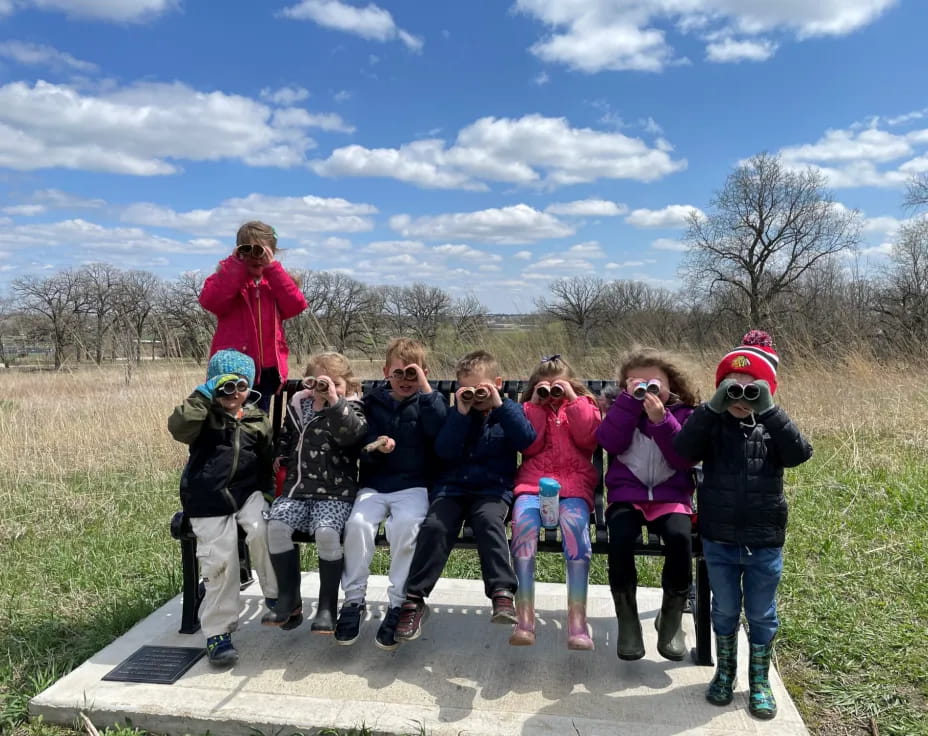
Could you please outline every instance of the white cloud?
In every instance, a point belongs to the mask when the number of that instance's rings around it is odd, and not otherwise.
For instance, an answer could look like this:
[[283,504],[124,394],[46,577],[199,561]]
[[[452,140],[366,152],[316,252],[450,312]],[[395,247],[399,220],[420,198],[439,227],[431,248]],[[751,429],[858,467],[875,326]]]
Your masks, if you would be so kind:
[[253,193],[245,197],[225,200],[216,208],[177,212],[169,208],[149,203],[139,203],[128,206],[121,213],[121,221],[156,227],[164,227],[191,233],[232,237],[242,223],[255,218],[270,223],[284,239],[319,232],[358,232],[371,230],[374,226],[370,216],[378,211],[373,205],[357,204],[338,198],[322,198],[311,195],[300,197],[277,197]]
[[425,245],[421,241],[401,240],[396,241],[377,241],[369,243],[362,249],[364,252],[382,254],[411,253],[422,253],[425,249]]
[[368,176],[391,177],[427,188],[487,189],[485,181],[502,182],[519,185],[553,187],[610,179],[655,180],[686,167],[686,160],[674,160],[663,147],[650,148],[644,141],[615,132],[608,133],[585,128],[573,128],[566,119],[533,114],[517,119],[485,117],[460,130],[454,145],[447,147],[442,139],[417,140],[397,148],[371,149],[356,145],[336,149],[328,159],[313,161],[310,168],[322,176]]
[[345,102],[350,99],[353,95],[352,91],[346,90],[340,90],[334,94],[333,98],[336,103],[341,103]]
[[523,260],[531,260],[533,256],[532,252],[527,250],[522,250],[513,254],[513,258]]
[[0,17],[4,10],[11,12],[15,9],[33,9],[65,12],[69,16],[120,23],[127,22],[142,22],[151,20],[168,11],[177,8],[178,4],[177,0],[12,0],[12,2],[0,3]]
[[588,242],[577,244],[568,248],[568,255],[572,257],[576,257],[594,259],[599,259],[607,257],[601,246],[597,241],[588,241]]
[[515,244],[530,243],[545,239],[563,237],[573,233],[573,229],[549,214],[540,212],[525,204],[465,213],[458,213],[421,217],[414,219],[407,215],[398,215],[390,218],[390,226],[405,237],[421,238],[425,240],[470,240],[479,242],[501,244]]
[[699,217],[703,216],[702,211],[691,205],[669,205],[659,210],[641,209],[634,210],[625,218],[625,222],[638,228],[683,228],[688,226],[688,219],[691,213],[695,211]]
[[[464,244],[444,244],[432,247],[432,252],[446,257],[475,262],[484,264],[491,263],[497,263],[503,260],[499,255],[476,249]],[[489,270],[482,266],[482,270]]]
[[537,86],[543,86],[549,82],[550,78],[546,71],[542,71],[533,78],[533,83]]
[[105,227],[79,218],[50,223],[22,225],[0,230],[0,245],[32,246],[36,247],[57,246],[77,247],[107,252],[149,254],[153,252],[188,254],[205,253],[220,253],[231,248],[216,239],[195,239],[184,242],[151,234],[141,228],[133,227]]
[[29,217],[38,215],[43,213],[47,210],[43,205],[31,204],[25,205],[17,205],[4,207],[1,211],[8,215],[19,216],[25,216]]
[[398,39],[411,50],[417,52],[422,49],[423,41],[397,26],[390,12],[372,3],[364,7],[356,7],[337,0],[302,0],[295,5],[283,9],[280,14],[286,17],[297,20],[308,20],[325,27],[353,34],[364,38],[383,42]]
[[302,87],[293,87],[285,86],[275,90],[268,88],[262,89],[260,93],[261,98],[276,105],[289,106],[309,98],[310,95],[309,91]]
[[684,243],[678,240],[667,238],[657,238],[651,244],[651,248],[664,251],[683,252],[687,250],[687,245]]
[[629,268],[636,268],[655,263],[655,260],[651,259],[646,259],[642,260],[632,260],[620,262],[610,262],[605,265],[606,270],[619,270]]
[[98,68],[96,64],[78,59],[68,53],[60,51],[50,46],[15,40],[0,42],[0,57],[11,59],[21,65],[46,67],[58,71],[75,71],[89,74],[96,72]]
[[304,111],[274,110],[252,99],[221,92],[200,92],[183,84],[140,83],[94,95],[84,95],[72,87],[39,81],[33,86],[18,81],[0,87],[0,166],[20,170],[56,167],[137,175],[159,175],[177,173],[175,160],[208,161],[236,159],[253,166],[291,167],[303,164],[305,151],[315,145],[305,129],[321,123]]
[[707,47],[706,57],[709,61],[719,63],[727,63],[745,61],[765,61],[773,56],[777,49],[777,44],[771,41],[763,39],[751,40],[738,40],[731,38],[726,38],[710,43]]
[[[845,35],[874,21],[897,0],[820,0],[816,2],[771,2],[767,0],[569,0],[516,0],[515,8],[544,23],[550,32],[531,47],[532,53],[547,62],[564,64],[573,69],[591,73],[607,70],[661,71],[668,65],[686,61],[676,57],[661,27],[673,24],[681,34],[695,34],[710,41],[709,55],[728,56],[728,60],[742,60],[750,53],[756,59],[770,42],[756,37],[774,32],[800,40],[812,37]],[[742,39],[726,44],[718,39],[734,36]]]
[[545,208],[546,212],[557,215],[580,216],[618,216],[626,213],[628,209],[626,205],[607,200],[593,199],[559,203],[553,203]]

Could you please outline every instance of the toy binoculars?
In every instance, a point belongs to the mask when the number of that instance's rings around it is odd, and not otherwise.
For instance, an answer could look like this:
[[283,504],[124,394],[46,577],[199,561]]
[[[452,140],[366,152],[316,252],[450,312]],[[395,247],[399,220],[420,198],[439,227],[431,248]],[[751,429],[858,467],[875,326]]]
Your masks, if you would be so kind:
[[743,399],[747,401],[756,401],[760,396],[760,388],[755,383],[743,384],[736,383],[728,387],[726,392],[729,399],[736,400]]
[[261,259],[265,255],[267,248],[263,245],[259,244],[241,244],[236,246],[236,253],[241,257],[248,258]]
[[536,392],[539,398],[543,400],[550,398],[558,399],[564,396],[564,390],[562,386],[558,385],[555,385],[550,387],[544,386],[539,386],[536,388]]
[[235,380],[228,380],[217,387],[217,394],[225,396],[231,396],[237,392],[243,392],[249,390],[249,385],[247,380],[242,378]]
[[398,369],[393,371],[390,377],[396,380],[416,381],[418,377],[418,373],[415,367],[411,366],[408,366],[404,369]]
[[655,378],[645,383],[646,382],[641,382],[636,385],[632,393],[635,399],[643,400],[648,393],[656,395],[660,393],[661,387],[661,382]]
[[303,386],[307,389],[312,389],[323,393],[327,393],[329,388],[329,382],[324,379],[319,379],[311,376],[303,379]]
[[485,387],[478,387],[476,388],[465,388],[461,390],[459,395],[461,400],[469,402],[472,401],[482,401],[488,398],[491,392]]

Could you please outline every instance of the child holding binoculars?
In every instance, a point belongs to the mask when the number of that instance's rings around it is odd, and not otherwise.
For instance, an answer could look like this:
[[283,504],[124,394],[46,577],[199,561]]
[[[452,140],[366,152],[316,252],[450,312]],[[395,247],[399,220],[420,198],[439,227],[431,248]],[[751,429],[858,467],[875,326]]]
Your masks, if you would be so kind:
[[206,279],[199,297],[202,307],[217,316],[217,324],[210,350],[211,355],[221,348],[233,347],[250,356],[257,367],[255,390],[260,393],[259,406],[267,412],[272,396],[287,378],[289,353],[282,321],[299,315],[308,305],[298,285],[275,258],[277,251],[277,235],[273,228],[261,221],[250,221],[239,228],[233,253],[219,263],[216,272]]
[[360,464],[360,488],[345,528],[345,568],[342,584],[345,596],[336,627],[335,638],[340,645],[351,645],[358,639],[362,617],[366,610],[365,596],[378,527],[383,521],[390,549],[388,608],[375,636],[375,646],[389,651],[397,647],[395,632],[419,529],[429,507],[428,493],[434,479],[435,463],[433,444],[448,410],[447,402],[441,394],[433,390],[427,380],[428,370],[426,349],[422,343],[408,338],[396,338],[387,347],[383,372],[386,382],[364,395],[364,405],[369,425]]
[[698,521],[712,594],[712,621],[716,639],[716,672],[705,695],[709,703],[725,706],[732,701],[737,667],[737,638],[742,606],[749,625],[749,713],[762,720],[774,718],[778,709],[769,684],[769,669],[777,627],[776,593],[782,571],[782,550],[787,522],[787,503],[783,488],[783,469],[800,465],[812,456],[812,448],[783,409],[774,404],[779,359],[769,334],[754,329],[745,335],[741,345],[725,355],[716,367],[716,394],[706,403],[698,407],[674,440],[675,451],[692,462],[703,462],[703,478],[698,491]]
[[277,582],[268,554],[266,535],[267,525],[262,513],[267,509],[264,493],[272,492],[272,435],[270,422],[265,413],[253,405],[245,405],[256,371],[251,357],[234,350],[220,350],[208,362],[207,378],[168,418],[168,430],[174,438],[190,447],[188,460],[181,476],[180,495],[183,509],[197,540],[197,554],[205,590],[199,613],[202,630],[206,637],[209,662],[218,668],[238,662],[238,653],[232,644],[231,633],[237,628],[239,611],[238,528],[244,529],[251,557],[269,608],[276,606]]
[[617,656],[624,660],[639,660],[645,653],[636,597],[637,574],[634,546],[644,524],[663,539],[665,551],[662,576],[662,606],[655,622],[658,635],[657,648],[660,656],[677,662],[685,657],[685,645],[682,629],[682,616],[692,579],[692,499],[695,488],[693,462],[674,451],[672,441],[693,411],[698,399],[687,376],[670,357],[654,350],[645,349],[628,354],[620,364],[617,383],[620,391],[597,433],[597,439],[609,456],[609,466],[606,476],[608,506],[606,520],[609,531],[608,574],[618,623]]
[[340,353],[324,352],[312,356],[308,363],[302,389],[292,396],[279,441],[275,465],[287,468],[282,495],[275,499],[268,515],[268,546],[279,586],[278,605],[262,618],[261,624],[290,630],[302,623],[301,573],[299,551],[291,539],[295,530],[313,535],[318,556],[319,586],[318,606],[311,628],[313,633],[334,634],[339,589],[344,563],[341,536],[357,492],[357,459],[368,424],[358,394],[360,387],[347,358]]
[[539,482],[544,476],[559,482],[558,518],[567,573],[568,608],[567,647],[572,650],[592,650],[595,646],[587,628],[586,605],[591,554],[590,517],[598,475],[590,460],[597,444],[596,431],[601,421],[600,409],[588,388],[576,379],[572,367],[558,354],[541,359],[530,377],[522,398],[524,414],[535,431],[535,441],[522,452],[522,462],[516,475],[515,496],[512,518],[512,559],[518,582],[515,604],[517,621],[509,641],[514,646],[533,645],[535,641],[534,590],[535,562],[541,520]]
[[517,582],[510,563],[505,521],[511,501],[518,453],[523,451],[535,440],[535,433],[518,404],[499,395],[502,382],[495,358],[485,351],[477,350],[463,357],[456,366],[458,386],[455,402],[435,440],[435,451],[441,461],[427,515],[419,532],[396,632],[397,639],[410,640],[419,638],[422,623],[429,611],[425,601],[440,577],[465,519],[470,519],[477,546],[486,596],[492,600],[492,622],[505,624],[516,622],[513,600]]

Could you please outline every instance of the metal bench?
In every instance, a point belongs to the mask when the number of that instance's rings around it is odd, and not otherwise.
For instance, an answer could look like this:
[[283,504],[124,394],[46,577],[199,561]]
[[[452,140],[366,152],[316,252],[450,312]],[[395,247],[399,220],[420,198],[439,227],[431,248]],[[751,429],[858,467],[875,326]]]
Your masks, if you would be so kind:
[[[183,601],[180,633],[191,634],[199,630],[198,610],[203,596],[203,591],[196,554],[196,539],[183,512],[177,511],[171,521],[171,536],[180,541],[182,560],[183,588]],[[693,554],[696,567],[694,589],[688,606],[693,615],[696,633],[696,644],[691,653],[696,665],[712,666],[711,648],[710,593],[707,570],[698,533],[693,529]],[[605,494],[604,477],[608,459],[604,451],[598,447],[591,460],[599,473],[600,481],[594,495],[594,509],[590,518],[592,550],[594,554],[608,554],[608,533],[605,517]],[[284,419],[284,410],[291,396],[302,387],[300,380],[288,380],[274,400],[271,415],[276,437]],[[637,556],[663,556],[664,548],[658,535],[645,535],[645,529],[634,547]],[[562,553],[562,548],[558,529],[541,529],[537,552]],[[250,560],[243,536],[239,535],[240,582],[243,590],[253,582]],[[516,402],[528,383],[523,380],[504,381],[501,393]],[[461,549],[476,549],[476,542],[469,526],[465,522],[455,546]],[[430,381],[432,387],[450,400],[457,387],[456,380]],[[589,380],[585,383],[598,397],[605,388],[615,389],[615,381]],[[294,543],[313,543],[312,536],[296,531],[293,536]],[[376,537],[376,546],[389,546],[382,525]],[[378,382],[364,381],[361,392],[369,391]]]

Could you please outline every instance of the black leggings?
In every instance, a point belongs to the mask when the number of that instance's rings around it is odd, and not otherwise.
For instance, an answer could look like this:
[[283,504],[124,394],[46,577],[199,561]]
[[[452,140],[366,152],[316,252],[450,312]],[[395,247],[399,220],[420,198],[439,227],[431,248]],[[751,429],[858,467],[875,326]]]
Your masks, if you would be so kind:
[[662,574],[662,586],[665,591],[678,594],[689,591],[692,580],[692,522],[689,514],[669,513],[647,523],[641,511],[628,503],[614,503],[609,506],[606,519],[609,535],[608,562],[609,583],[613,590],[637,587],[637,573],[634,550],[636,539],[641,534],[642,526],[647,526],[650,533],[657,533],[664,542],[665,556]]

